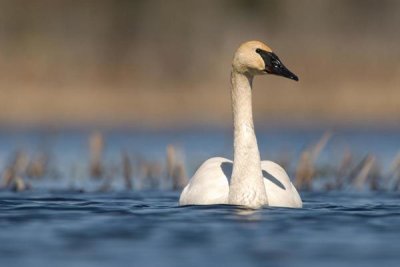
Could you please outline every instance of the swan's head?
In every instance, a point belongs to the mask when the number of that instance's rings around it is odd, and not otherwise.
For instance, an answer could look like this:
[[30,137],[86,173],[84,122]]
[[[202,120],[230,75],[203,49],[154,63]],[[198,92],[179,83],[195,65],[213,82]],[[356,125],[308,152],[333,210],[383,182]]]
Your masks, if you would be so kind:
[[278,57],[268,46],[261,42],[257,41],[250,41],[242,44],[235,53],[232,65],[234,70],[240,73],[246,73],[252,75],[274,74],[298,81],[298,77],[293,73],[286,68]]

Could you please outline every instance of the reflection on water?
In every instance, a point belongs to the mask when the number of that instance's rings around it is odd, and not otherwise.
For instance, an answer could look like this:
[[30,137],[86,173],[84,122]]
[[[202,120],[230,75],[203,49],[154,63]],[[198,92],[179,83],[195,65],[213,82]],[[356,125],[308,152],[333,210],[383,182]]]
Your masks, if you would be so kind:
[[[0,167],[3,172],[3,180],[5,171],[16,174],[25,174],[31,178],[30,183],[34,188],[71,189],[90,191],[103,191],[127,189],[179,189],[186,183],[187,179],[205,159],[215,156],[232,158],[232,136],[231,129],[210,129],[205,127],[200,129],[160,131],[122,130],[107,130],[96,132],[81,130],[64,130],[59,132],[29,131],[0,132]],[[317,188],[326,190],[343,189],[349,184],[354,188],[362,190],[366,187],[375,190],[392,190],[400,186],[400,158],[398,149],[400,148],[399,129],[381,130],[339,129],[331,132],[329,140],[325,140],[324,130],[279,129],[274,131],[259,129],[257,133],[259,146],[262,158],[279,162],[288,172],[290,177],[296,178],[296,185],[301,189]]]

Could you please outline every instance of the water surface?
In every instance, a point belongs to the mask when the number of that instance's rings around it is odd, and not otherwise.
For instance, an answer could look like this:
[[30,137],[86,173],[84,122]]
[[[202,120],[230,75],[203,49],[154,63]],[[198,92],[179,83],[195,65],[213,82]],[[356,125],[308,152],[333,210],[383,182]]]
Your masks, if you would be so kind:
[[178,193],[156,191],[101,193],[53,192],[43,192],[39,191],[18,193],[0,192],[0,266],[9,266],[155,266],[322,266],[397,266],[400,261],[400,195],[393,193],[356,193],[346,192],[312,193],[303,194],[305,204],[303,209],[269,208],[253,211],[230,206],[177,207]]
[[[6,190],[0,192],[0,266],[28,266],[32,267],[61,266],[147,266],[151,267],[166,266],[231,266],[400,266],[400,192],[319,192],[301,193],[304,201],[304,209],[266,208],[252,212],[237,207],[227,206],[177,207],[179,192],[157,190],[143,191],[137,188],[130,192],[116,186],[109,192],[95,193],[100,184],[89,188],[88,166],[89,159],[88,140],[89,131],[64,131],[56,133],[35,131],[17,132],[0,132],[0,166],[3,170],[9,163],[15,150],[22,149],[30,154],[45,150],[51,157],[51,164],[56,170],[57,178],[53,177],[54,171],[42,180],[29,181],[34,188],[30,191],[17,193]],[[165,161],[165,149],[168,144],[177,144],[184,152],[186,169],[190,175],[202,161],[212,156],[232,157],[232,141],[231,130],[198,129],[189,131],[148,132],[144,131],[106,131],[104,135],[106,146],[103,159],[106,166],[120,166],[122,149],[133,156],[140,155],[148,160]],[[342,130],[334,131],[332,138],[318,159],[316,164],[338,164],[345,149],[350,149],[355,156],[361,157],[369,153],[375,155],[382,168],[382,181],[400,147],[399,130]],[[303,130],[287,129],[272,131],[260,129],[257,133],[262,158],[275,159],[285,150],[292,153],[291,163],[293,168],[302,149],[319,139],[325,130]],[[73,178],[88,182],[71,186]],[[133,179],[137,179],[139,174],[134,170]],[[68,188],[84,189],[75,191]]]

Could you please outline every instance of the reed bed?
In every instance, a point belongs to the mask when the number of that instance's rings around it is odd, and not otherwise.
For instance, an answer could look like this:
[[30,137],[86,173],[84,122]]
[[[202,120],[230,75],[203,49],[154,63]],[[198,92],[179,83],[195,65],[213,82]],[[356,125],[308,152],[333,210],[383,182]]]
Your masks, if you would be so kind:
[[[91,191],[106,192],[120,190],[162,190],[181,191],[190,178],[188,174],[188,165],[183,148],[170,143],[165,149],[165,158],[161,160],[150,160],[138,154],[131,153],[126,150],[121,151],[115,162],[110,162],[104,159],[106,139],[101,132],[94,132],[88,136],[87,145],[89,156],[86,163],[73,165],[68,171],[68,175],[62,175],[58,165],[49,149],[40,150],[30,155],[22,149],[10,154],[7,162],[1,171],[0,190],[11,190],[17,192],[39,189],[41,188],[41,181],[49,181],[59,189],[72,190],[84,192]],[[283,150],[274,160],[284,167],[299,191],[336,191],[343,190],[366,191],[400,191],[400,152],[393,160],[387,169],[382,168],[378,158],[372,154],[357,156],[349,149],[345,149],[337,160],[328,164],[320,162],[319,158],[323,155],[324,149],[333,136],[332,132],[326,132],[313,143],[303,149],[297,158]]]

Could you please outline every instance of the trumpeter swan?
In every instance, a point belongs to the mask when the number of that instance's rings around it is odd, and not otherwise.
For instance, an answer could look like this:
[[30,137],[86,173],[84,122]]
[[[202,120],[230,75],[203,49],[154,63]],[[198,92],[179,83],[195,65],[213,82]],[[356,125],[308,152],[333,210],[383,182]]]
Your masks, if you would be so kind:
[[179,201],[179,205],[199,205],[228,204],[245,206],[251,208],[259,208],[263,206],[273,206],[298,208],[302,207],[302,201],[297,191],[283,168],[271,161],[261,161],[253,124],[252,109],[252,80],[255,75],[274,74],[298,81],[298,77],[287,69],[268,46],[258,41],[249,41],[241,45],[234,55],[231,74],[231,90],[234,126],[234,158],[233,162],[227,159],[218,157],[210,158],[201,165],[182,192]]

